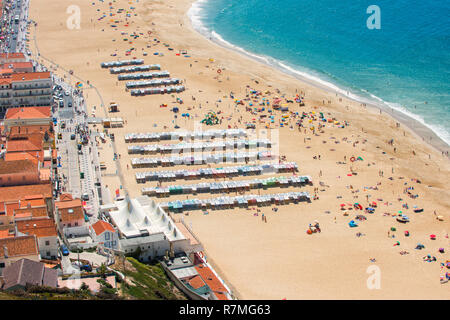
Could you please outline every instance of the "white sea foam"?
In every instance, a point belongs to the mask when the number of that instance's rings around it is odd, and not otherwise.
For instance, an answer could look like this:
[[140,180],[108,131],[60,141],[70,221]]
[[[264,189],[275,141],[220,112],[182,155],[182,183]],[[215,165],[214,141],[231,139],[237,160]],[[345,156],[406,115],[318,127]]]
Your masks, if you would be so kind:
[[298,77],[311,83],[327,89],[341,95],[358,102],[378,106],[376,107],[392,109],[402,113],[408,117],[417,121],[433,132],[448,145],[450,145],[450,133],[443,127],[435,124],[431,125],[426,122],[423,117],[410,111],[397,103],[387,102],[364,89],[359,89],[362,93],[371,97],[369,98],[357,94],[348,89],[341,88],[331,82],[325,80],[311,70],[301,71],[298,66],[293,67],[281,61],[268,56],[260,55],[250,52],[223,39],[221,35],[205,27],[202,20],[206,15],[204,11],[204,7],[208,0],[198,0],[192,4],[187,13],[195,30],[210,40],[222,46],[241,53],[260,62],[278,69],[290,75]]

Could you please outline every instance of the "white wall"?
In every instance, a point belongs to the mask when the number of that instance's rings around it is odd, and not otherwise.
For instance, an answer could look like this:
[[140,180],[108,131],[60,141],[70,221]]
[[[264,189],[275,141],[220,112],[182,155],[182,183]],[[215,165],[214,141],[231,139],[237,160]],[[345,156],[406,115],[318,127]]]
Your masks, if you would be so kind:
[[[58,245],[57,238],[56,236],[53,236],[49,237],[42,237],[38,238],[38,242],[39,250],[41,257],[47,259],[52,259],[52,256],[56,257],[54,258],[55,260],[58,256]],[[47,241],[49,241],[49,245],[45,245]],[[47,253],[48,252],[51,254],[47,255]]]
[[89,234],[89,230],[87,226],[85,225],[82,226],[66,227],[63,228],[63,231],[66,238],[70,238],[72,234],[73,237],[88,236]]

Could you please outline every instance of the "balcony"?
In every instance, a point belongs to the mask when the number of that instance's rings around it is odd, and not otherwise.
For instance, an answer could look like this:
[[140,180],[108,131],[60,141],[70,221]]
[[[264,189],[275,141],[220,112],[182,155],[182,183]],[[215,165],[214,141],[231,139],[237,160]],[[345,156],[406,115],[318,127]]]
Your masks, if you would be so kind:
[[52,88],[52,84],[50,83],[48,84],[42,84],[38,86],[14,86],[13,84],[12,89],[15,90],[27,90],[44,89],[50,89]]
[[14,92],[12,96],[10,97],[28,97],[45,96],[49,96],[49,100],[50,99],[52,94],[51,92],[43,93],[24,93],[26,92],[22,93]]

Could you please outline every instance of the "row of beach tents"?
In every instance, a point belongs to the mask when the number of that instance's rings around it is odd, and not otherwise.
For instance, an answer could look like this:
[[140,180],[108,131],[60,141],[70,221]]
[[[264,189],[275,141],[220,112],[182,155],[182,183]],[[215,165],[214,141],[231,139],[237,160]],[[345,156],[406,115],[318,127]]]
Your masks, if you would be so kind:
[[140,146],[128,146],[128,154],[143,154],[164,153],[177,152],[175,153],[210,151],[219,151],[237,149],[252,149],[264,147],[267,148],[271,148],[271,141],[267,139],[251,140],[225,141],[203,142],[187,143],[169,144],[159,145],[159,144]]
[[169,86],[161,88],[159,87],[154,88],[136,89],[132,89],[131,91],[131,95],[134,96],[150,95],[155,94],[160,94],[177,92],[178,93],[182,92],[186,89],[185,88],[182,84],[178,86]]
[[135,88],[145,87],[164,86],[177,84],[181,83],[181,79],[177,78],[169,78],[167,79],[157,79],[149,80],[135,81],[131,81],[126,83],[126,88],[130,89]]
[[131,66],[127,66],[112,68],[109,69],[111,74],[116,74],[128,72],[151,71],[149,70],[160,70],[161,68],[162,67],[158,64],[154,64],[150,65]]
[[160,166],[189,165],[196,165],[218,163],[224,163],[226,162],[231,163],[246,162],[260,160],[274,160],[276,157],[269,152],[248,152],[244,153],[226,153],[206,154],[190,156],[175,156],[160,158],[131,158],[131,164],[133,168],[155,167]]
[[241,176],[245,176],[291,172],[293,173],[298,171],[298,165],[294,162],[289,163],[271,163],[260,165],[233,166],[218,168],[204,168],[189,170],[182,169],[184,170],[155,171],[137,172],[135,175],[138,183],[144,183],[148,181],[170,181],[182,179],[220,178]]
[[235,181],[227,181],[206,183],[208,182],[186,185],[173,185],[165,187],[152,187],[142,188],[142,194],[149,196],[165,197],[167,196],[185,194],[208,193],[235,192],[240,191],[248,191],[252,189],[264,189],[274,187],[291,187],[300,186],[308,184],[311,184],[311,177],[307,176],[293,176],[291,177],[272,177],[264,179],[258,179]]
[[144,133],[131,133],[125,134],[125,143],[148,142],[164,140],[178,140],[183,139],[184,141],[188,139],[195,140],[207,140],[215,138],[239,138],[247,136],[247,131],[243,129],[210,129],[212,130],[198,131],[180,131],[166,132]]
[[141,65],[145,62],[144,61],[143,59],[134,59],[130,60],[122,60],[107,62],[102,62],[101,65],[102,68],[118,67],[134,65]]
[[133,80],[146,79],[161,78],[170,77],[170,72],[166,71],[161,71],[157,72],[153,72],[137,73],[119,74],[118,76],[118,80],[120,81],[125,80]]
[[300,201],[304,201],[311,202],[309,192],[290,192],[288,193],[284,193],[261,195],[246,195],[231,197],[221,197],[209,199],[191,199],[159,203],[161,208],[174,212],[180,212],[184,210],[209,209],[227,209],[235,207],[246,207],[250,205],[266,206],[274,204],[276,205],[292,203],[297,203]]

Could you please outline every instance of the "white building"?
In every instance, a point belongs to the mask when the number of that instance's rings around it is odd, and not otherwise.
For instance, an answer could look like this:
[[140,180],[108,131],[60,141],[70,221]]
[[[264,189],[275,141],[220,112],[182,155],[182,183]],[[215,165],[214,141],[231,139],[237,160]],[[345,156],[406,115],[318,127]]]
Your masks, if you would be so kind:
[[7,108],[11,107],[34,106],[46,106],[51,105],[53,92],[52,88],[53,84],[50,72],[32,72],[30,73],[14,73],[9,77],[0,79],[0,111],[5,112]]
[[119,248],[119,234],[118,230],[114,228],[111,224],[102,220],[99,220],[94,224],[89,227],[90,234],[94,242],[103,245],[104,247],[116,250]]
[[119,251],[128,254],[135,252],[140,247],[140,259],[143,261],[148,261],[156,257],[163,256],[168,253],[176,254],[185,252],[188,253],[202,250],[200,243],[192,241],[194,237],[187,234],[188,230],[184,228],[182,232],[164,210],[160,207],[152,200],[146,196],[142,196],[134,199],[115,201],[114,206],[106,205],[101,208],[111,220],[111,223],[117,227],[121,237],[120,242]]
[[56,260],[58,256],[58,242],[57,235],[56,226],[53,220],[48,217],[44,218],[39,218],[23,220],[16,221],[16,225],[18,233],[18,235],[35,235],[37,239],[39,251],[41,258]]

